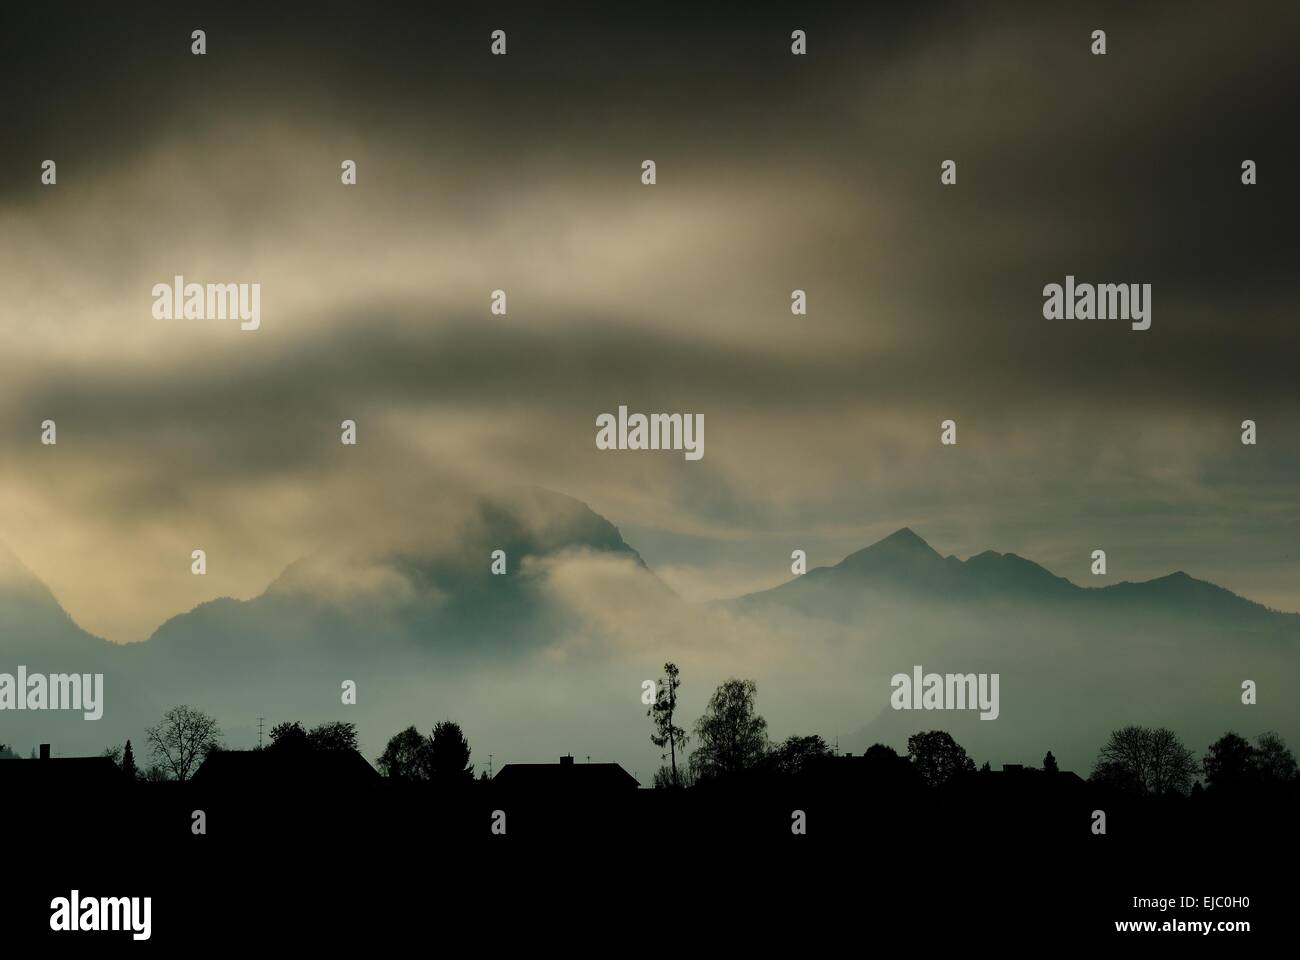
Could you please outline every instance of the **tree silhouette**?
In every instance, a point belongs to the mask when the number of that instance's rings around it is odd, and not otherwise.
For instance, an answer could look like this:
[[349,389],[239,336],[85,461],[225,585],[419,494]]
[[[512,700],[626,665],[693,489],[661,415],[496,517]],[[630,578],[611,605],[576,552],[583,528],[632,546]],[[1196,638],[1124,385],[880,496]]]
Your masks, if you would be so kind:
[[1264,783],[1284,783],[1297,779],[1297,761],[1280,736],[1274,732],[1266,732],[1257,737],[1253,757],[1257,778]]
[[139,771],[135,760],[131,742],[128,738],[126,742],[122,757],[121,766],[122,771],[129,782],[135,782],[139,777]]
[[767,751],[766,721],[755,712],[756,684],[753,680],[727,679],[716,689],[695,728],[698,746],[691,754],[692,766],[700,779],[718,779],[752,769],[761,763]]
[[652,779],[653,786],[657,789],[684,788],[689,788],[695,784],[695,778],[688,758],[684,757],[682,762],[675,771],[669,765],[661,765],[655,772]]
[[867,778],[873,785],[892,788],[922,784],[921,778],[917,770],[907,757],[901,756],[892,747],[877,742],[865,751],[863,767]]
[[313,728],[307,735],[308,742],[313,749],[321,751],[335,751],[356,750],[358,745],[355,723],[339,721],[329,721]]
[[828,746],[820,735],[802,736],[792,735],[779,745],[772,749],[769,759],[773,770],[782,775],[801,775],[817,762],[832,755]]
[[290,752],[355,750],[358,746],[356,727],[352,722],[331,721],[320,724],[308,731],[298,721],[276,724],[270,732],[270,743],[267,748],[278,753]]
[[298,721],[279,723],[270,729],[270,743],[265,745],[268,751],[304,751],[307,747],[307,732]]
[[426,740],[413,725],[393,735],[389,740],[383,753],[377,760],[377,766],[384,775],[394,779],[411,781],[427,778],[426,751]]
[[1254,749],[1248,741],[1234,732],[1229,731],[1209,747],[1208,752],[1202,761],[1207,785],[1218,788],[1240,787],[1253,780],[1254,768]]
[[446,785],[472,782],[473,768],[470,762],[471,750],[465,735],[457,723],[448,720],[437,724],[428,740],[424,761],[427,777],[431,780]]
[[924,782],[931,786],[939,786],[962,774],[974,772],[975,765],[964,749],[947,732],[938,730],[914,734],[908,738],[908,757]]
[[279,723],[272,727],[269,736],[270,742],[267,749],[283,752],[287,751],[298,752],[305,751],[309,746],[308,734],[300,722],[295,721]]
[[178,781],[187,781],[203,757],[221,746],[221,735],[217,720],[201,711],[182,704],[166,711],[161,722],[146,731],[146,738],[151,747],[154,758]]
[[646,714],[654,720],[655,731],[651,736],[652,743],[661,749],[668,748],[670,757],[671,785],[675,787],[681,785],[677,770],[676,753],[679,748],[684,749],[687,741],[686,730],[673,724],[677,701],[677,691],[680,686],[679,669],[673,662],[667,662],[664,666],[665,677],[660,679],[656,694],[656,699]]
[[0,759],[19,759],[19,755],[7,744],[0,743]]
[[1160,796],[1170,792],[1187,793],[1191,786],[1196,765],[1192,754],[1172,731],[1164,728],[1154,729],[1131,725],[1115,731],[1101,750],[1090,780],[1124,791],[1138,794]]
[[1047,773],[1052,774],[1058,773],[1059,769],[1057,761],[1050,749],[1044,757],[1042,769]]
[[1171,792],[1186,794],[1189,790],[1194,777],[1196,764],[1193,755],[1173,732],[1165,727],[1150,731],[1148,752],[1149,760],[1150,791],[1159,797]]

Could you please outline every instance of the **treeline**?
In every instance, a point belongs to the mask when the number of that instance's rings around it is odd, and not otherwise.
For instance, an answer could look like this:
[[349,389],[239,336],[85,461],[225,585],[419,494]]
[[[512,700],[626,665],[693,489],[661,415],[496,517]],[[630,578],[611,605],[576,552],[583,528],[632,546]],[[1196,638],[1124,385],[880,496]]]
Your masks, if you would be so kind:
[[[226,749],[217,719],[185,704],[168,710],[160,722],[145,732],[153,763],[143,771],[137,767],[131,740],[123,748],[111,747],[102,752],[133,782],[189,781],[208,755]],[[413,725],[394,735],[374,764],[383,775],[399,781],[434,781],[444,785],[473,782],[470,744],[458,724],[448,720],[436,724],[428,736],[421,735]],[[356,724],[332,720],[308,729],[299,721],[286,721],[272,726],[266,745],[256,748],[291,761],[316,752],[360,751]],[[0,759],[7,755],[8,747],[0,743]],[[485,770],[480,779],[488,779]]]
[[1110,787],[1127,794],[1141,796],[1187,795],[1202,790],[1201,776],[1206,786],[1226,790],[1236,790],[1289,783],[1297,779],[1297,761],[1281,737],[1273,732],[1262,733],[1253,743],[1230,730],[1209,746],[1207,752],[1199,761],[1173,732],[1165,728],[1153,729],[1140,726],[1128,726],[1114,732],[1102,749],[1089,779],[1094,783]]
[[[728,679],[717,687],[689,734],[677,721],[680,668],[669,662],[647,702],[652,742],[662,750],[662,763],[652,779],[656,788],[678,790],[766,778],[795,778],[828,772],[841,760],[820,735],[792,735],[777,743],[769,739],[767,722],[756,710],[757,684],[752,680]],[[1172,730],[1131,725],[1114,731],[1101,749],[1088,779],[1093,785],[1130,796],[1153,797],[1195,794],[1208,787],[1222,792],[1265,788],[1297,781],[1297,762],[1287,744],[1274,732],[1263,733],[1252,742],[1232,731],[1213,742],[1199,761]],[[210,752],[225,749],[217,720],[183,704],[167,711],[160,722],[146,731],[151,763],[138,768],[131,742],[104,752],[131,781],[188,781]],[[391,780],[458,786],[475,782],[470,743],[458,724],[448,720],[437,723],[426,736],[412,725],[391,736],[374,765]],[[965,749],[943,730],[912,734],[904,756],[884,744],[875,744],[857,761],[869,779],[937,788],[961,778],[992,772],[987,761],[979,772]],[[332,721],[307,729],[296,720],[275,725],[263,750],[289,758],[317,751],[358,750],[357,730],[352,722]],[[1050,750],[1036,769],[1052,776],[1060,772]],[[10,747],[0,743],[0,758],[18,758]],[[485,769],[477,780],[489,779]]]
[[[799,776],[824,767],[835,754],[820,735],[795,735],[774,743],[767,735],[767,722],[756,710],[757,684],[751,680],[728,679],[716,689],[693,729],[695,747],[687,753],[692,738],[676,723],[677,699],[681,681],[679,667],[667,662],[647,712],[653,723],[651,742],[665,751],[654,779],[655,787],[686,787],[756,775]],[[1131,796],[1190,795],[1210,786],[1219,790],[1238,790],[1296,782],[1298,763],[1282,738],[1274,732],[1263,733],[1252,743],[1231,730],[1214,742],[1199,761],[1172,730],[1129,725],[1113,732],[1101,749],[1088,782]],[[874,744],[862,760],[877,778],[940,786],[963,776],[992,772],[987,761],[979,772],[966,750],[945,731],[935,730],[909,736],[905,758],[888,745]],[[1048,774],[1059,774],[1057,761],[1049,749],[1039,769]]]

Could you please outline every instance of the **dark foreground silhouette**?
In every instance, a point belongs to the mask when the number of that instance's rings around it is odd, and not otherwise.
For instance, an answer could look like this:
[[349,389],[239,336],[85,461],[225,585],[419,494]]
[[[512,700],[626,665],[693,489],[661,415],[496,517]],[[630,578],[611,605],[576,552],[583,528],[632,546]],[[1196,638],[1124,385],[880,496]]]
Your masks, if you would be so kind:
[[[1295,869],[1297,789],[1208,790],[1166,799],[1133,798],[1062,773],[1013,769],[960,776],[940,787],[927,787],[905,771],[873,769],[864,758],[835,758],[796,777],[758,775],[684,790],[635,788],[616,775],[589,773],[566,778],[561,767],[453,787],[381,778],[359,756],[274,763],[252,752],[218,760],[190,782],[127,782],[110,761],[7,761],[0,768],[7,860],[23,869],[24,883],[5,900],[12,935],[49,936],[50,899],[76,889],[90,894],[153,897],[155,941],[243,942],[256,929],[309,942],[366,941],[376,929],[395,937],[449,924],[502,937],[548,924],[632,937],[657,925],[664,896],[730,932],[734,941],[798,942],[811,924],[837,923],[864,936],[878,928],[921,944],[969,933],[972,941],[1047,933],[1072,939],[1115,935],[1114,920],[1168,918],[1133,909],[1134,896],[1249,896],[1252,907],[1235,915],[1267,929],[1287,889],[1275,873]],[[1106,814],[1106,834],[1093,833],[1096,810]]]

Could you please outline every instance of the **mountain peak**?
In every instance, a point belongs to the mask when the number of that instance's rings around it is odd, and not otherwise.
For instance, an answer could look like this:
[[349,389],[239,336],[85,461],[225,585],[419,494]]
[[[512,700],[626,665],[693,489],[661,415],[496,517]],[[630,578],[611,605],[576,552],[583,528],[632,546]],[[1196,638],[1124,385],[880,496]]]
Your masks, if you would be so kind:
[[865,549],[873,549],[886,546],[897,549],[919,549],[927,553],[938,555],[929,544],[909,527],[904,526]]
[[942,557],[923,539],[908,527],[903,527],[873,544],[846,557],[838,566],[848,569],[873,570],[879,569],[901,574],[917,570],[918,566],[929,569],[932,564],[942,563]]

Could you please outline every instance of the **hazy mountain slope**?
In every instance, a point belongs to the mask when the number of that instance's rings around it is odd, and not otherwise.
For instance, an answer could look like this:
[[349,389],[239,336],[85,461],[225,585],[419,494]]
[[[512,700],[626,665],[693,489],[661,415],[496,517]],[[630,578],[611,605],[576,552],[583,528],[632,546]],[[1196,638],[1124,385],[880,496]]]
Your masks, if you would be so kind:
[[[542,490],[522,489],[468,503],[458,528],[438,531],[398,550],[365,553],[346,548],[323,552],[290,565],[262,595],[245,602],[226,599],[205,604],[162,625],[148,641],[160,656],[203,657],[215,668],[222,657],[252,657],[262,662],[326,652],[345,661],[371,658],[375,650],[436,653],[444,662],[515,654],[543,643],[559,625],[557,615],[540,588],[536,563],[568,551],[581,550],[624,557],[645,571],[644,563],[612,524],[572,498]],[[492,573],[493,552],[504,551],[505,574]]]
[[15,663],[14,658],[34,657],[53,658],[61,662],[68,657],[83,657],[99,651],[105,646],[105,642],[81,629],[63,609],[49,589],[4,545],[0,543],[0,655]]
[[[671,657],[683,667],[683,718],[692,724],[713,686],[728,676],[754,677],[774,736],[818,732],[854,750],[880,739],[902,748],[913,729],[949,728],[982,760],[1034,763],[1050,748],[1065,766],[1087,769],[1107,731],[1130,721],[1172,726],[1199,752],[1211,736],[1230,728],[1251,735],[1272,727],[1299,744],[1300,616],[1277,613],[1181,572],[1143,583],[1084,589],[1021,557],[988,551],[964,560],[942,556],[909,529],[772,590],[716,604],[687,605],[663,586],[610,523],[571,497],[526,489],[472,501],[445,526],[417,531],[398,547],[329,549],[293,564],[255,599],[216,599],[165,622],[147,642],[118,648],[82,632],[31,574],[15,566],[0,592],[0,671],[24,663],[31,669],[105,672],[106,716],[94,724],[66,714],[14,714],[0,718],[0,739],[25,747],[45,739],[66,753],[92,752],[142,733],[172,703],[191,703],[218,715],[232,744],[255,743],[256,721],[353,719],[370,754],[399,727],[455,716],[483,749],[514,760],[540,760],[567,748],[654,769],[639,685]],[[997,672],[1001,678],[999,719],[982,722],[972,713],[889,710],[889,677],[918,665],[935,672]],[[1239,685],[1247,678],[1259,683],[1259,704],[1242,706]],[[492,550],[506,551],[507,575],[491,574]],[[339,702],[344,680],[359,687],[355,707]]]
[[[1300,685],[1300,616],[1277,612],[1181,572],[1144,582],[1084,589],[1019,556],[986,551],[965,561],[943,557],[906,528],[830,567],[820,568],[777,587],[725,604],[739,616],[770,622],[790,618],[810,624],[809,633],[841,636],[838,658],[842,670],[860,679],[863,720],[842,733],[841,746],[858,751],[879,740],[903,750],[910,732],[947,728],[977,756],[995,762],[1037,762],[1049,748],[1086,773],[1109,731],[1128,722],[1168,726],[1182,734],[1199,757],[1208,741],[1229,728],[1250,735],[1275,728],[1293,742],[1300,738],[1300,708],[1292,692]],[[893,710],[888,703],[894,673],[910,673],[915,664],[936,673],[997,673],[1000,677],[1000,717],[982,721],[974,711]],[[1255,705],[1241,703],[1241,683],[1253,679],[1261,692]]]
[[1126,582],[1095,588],[1083,588],[1018,555],[985,551],[964,561],[942,556],[910,529],[904,528],[830,567],[819,567],[782,585],[730,601],[741,609],[755,611],[777,606],[831,619],[848,617],[864,612],[864,606],[882,599],[943,605],[996,604],[1030,604],[1069,609],[1072,615],[1117,614],[1228,619],[1244,625],[1286,628],[1300,627],[1300,615],[1278,613],[1211,583],[1195,579],[1182,572],[1139,583]]
[[[415,533],[399,548],[377,551],[345,548],[321,552],[291,565],[259,596],[246,600],[219,597],[166,621],[144,642],[120,647],[81,632],[34,577],[0,596],[0,672],[23,663],[32,670],[105,673],[105,719],[88,723],[75,714],[23,712],[0,716],[0,740],[22,744],[52,739],[66,752],[96,752],[108,743],[136,737],[172,703],[190,703],[217,714],[231,737],[245,745],[257,717],[317,719],[341,717],[340,685],[347,679],[359,685],[358,705],[347,712],[370,737],[379,738],[392,723],[410,723],[419,715],[443,717],[456,689],[489,684],[479,700],[491,702],[494,671],[529,671],[533,659],[572,627],[572,616],[547,590],[550,567],[571,557],[614,557],[636,571],[649,591],[668,593],[612,524],[572,498],[536,489],[520,489],[466,502],[454,525]],[[506,552],[506,575],[491,574],[492,551]]]

